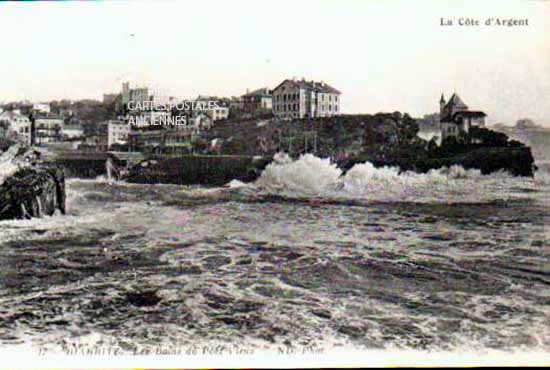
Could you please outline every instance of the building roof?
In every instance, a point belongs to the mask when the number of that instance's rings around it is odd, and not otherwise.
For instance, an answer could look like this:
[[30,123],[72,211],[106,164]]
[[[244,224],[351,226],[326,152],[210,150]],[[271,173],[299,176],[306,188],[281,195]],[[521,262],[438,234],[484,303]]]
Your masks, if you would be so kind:
[[447,103],[446,102],[445,108],[451,107],[452,106],[458,109],[468,110],[468,107],[456,93],[453,93],[453,94]]
[[[481,111],[477,111],[469,110],[468,106],[464,103],[462,99],[454,92],[453,94],[447,103],[443,106],[442,112],[445,116],[441,117],[441,122],[456,122],[457,116],[468,117],[484,117],[487,115]],[[440,102],[444,102],[443,94]]]
[[253,96],[270,97],[272,96],[271,91],[266,87],[264,88],[257,89],[251,92],[249,92],[243,95],[243,97],[248,96]]
[[291,83],[292,87],[296,87],[303,88],[308,90],[312,90],[323,93],[341,94],[341,92],[327,84],[322,81],[320,82],[311,81],[307,81],[304,79],[300,80],[290,79],[286,79],[276,87],[272,90],[274,91],[287,82]]
[[473,111],[467,110],[469,111],[461,111],[457,112],[452,116],[455,117],[461,115],[461,116],[472,117],[483,117],[487,116],[484,112],[480,111]]
[[460,123],[456,120],[459,116],[466,117],[483,117],[487,116],[484,112],[480,111],[458,111],[460,112],[455,112],[452,116],[448,116],[442,119],[441,122],[450,123]]

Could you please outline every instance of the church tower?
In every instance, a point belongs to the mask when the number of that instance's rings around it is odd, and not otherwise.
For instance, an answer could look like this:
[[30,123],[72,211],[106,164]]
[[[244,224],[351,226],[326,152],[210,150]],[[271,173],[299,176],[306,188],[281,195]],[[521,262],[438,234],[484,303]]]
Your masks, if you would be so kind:
[[444,94],[442,93],[440,101],[440,118],[444,117],[443,116],[443,111],[446,103],[445,101]]

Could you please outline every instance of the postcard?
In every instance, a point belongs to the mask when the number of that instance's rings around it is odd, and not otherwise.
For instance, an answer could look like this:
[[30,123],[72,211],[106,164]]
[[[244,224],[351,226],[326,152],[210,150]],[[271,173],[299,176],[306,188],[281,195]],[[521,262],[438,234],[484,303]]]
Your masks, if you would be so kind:
[[347,0],[115,1],[9,1],[0,3],[0,32],[3,36],[0,57],[0,344],[1,368],[218,368],[539,365],[550,363],[550,0],[469,1]]

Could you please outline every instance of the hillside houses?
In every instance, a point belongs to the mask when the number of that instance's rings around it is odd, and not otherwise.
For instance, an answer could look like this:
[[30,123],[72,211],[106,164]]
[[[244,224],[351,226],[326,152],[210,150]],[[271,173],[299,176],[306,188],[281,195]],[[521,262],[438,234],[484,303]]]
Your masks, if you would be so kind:
[[[165,147],[173,146],[175,152],[179,151],[178,146],[187,147],[192,139],[211,129],[222,121],[233,120],[250,120],[261,119],[264,124],[269,124],[272,119],[281,119],[325,117],[338,114],[340,110],[340,92],[326,83],[305,80],[287,79],[274,88],[269,86],[253,89],[240,96],[224,97],[205,95],[198,95],[195,99],[183,100],[172,97],[163,100],[147,86],[131,86],[129,82],[123,82],[120,92],[103,94],[102,101],[92,99],[70,100],[63,99],[37,103],[23,101],[3,104],[4,126],[9,127],[11,133],[30,144],[33,139],[35,145],[48,145],[55,142],[68,141],[81,143],[83,149],[95,151],[109,150],[112,146],[133,147],[154,146],[156,142]],[[177,120],[183,124],[166,127],[169,122]]]

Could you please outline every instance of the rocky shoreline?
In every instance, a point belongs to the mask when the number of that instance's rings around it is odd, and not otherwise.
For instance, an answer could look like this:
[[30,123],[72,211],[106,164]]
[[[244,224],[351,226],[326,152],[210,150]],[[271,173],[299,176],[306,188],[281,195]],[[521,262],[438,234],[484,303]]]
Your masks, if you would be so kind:
[[482,147],[452,156],[444,157],[420,157],[416,158],[404,157],[382,158],[374,156],[368,154],[356,156],[345,160],[338,163],[339,167],[346,171],[350,169],[356,164],[368,161],[372,163],[376,167],[399,167],[401,171],[411,171],[419,173],[425,173],[431,170],[458,165],[462,166],[465,169],[478,169],[482,174],[486,175],[494,172],[505,171],[514,176],[523,176],[530,177],[534,176],[536,169],[530,147],[507,148],[497,147]]

